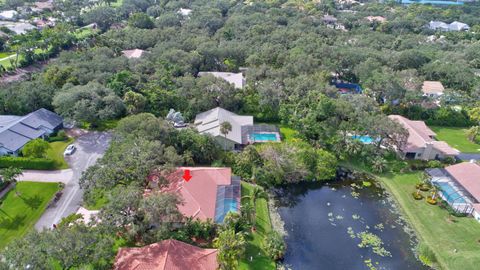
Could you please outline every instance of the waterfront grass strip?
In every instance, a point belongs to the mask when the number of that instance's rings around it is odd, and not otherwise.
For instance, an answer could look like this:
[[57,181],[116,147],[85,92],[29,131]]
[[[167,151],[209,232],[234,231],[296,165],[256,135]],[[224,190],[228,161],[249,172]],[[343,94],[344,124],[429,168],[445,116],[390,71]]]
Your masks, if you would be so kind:
[[438,262],[438,268],[443,269],[455,269],[472,270],[477,269],[480,264],[480,225],[477,221],[470,217],[450,217],[448,212],[438,206],[429,205],[426,201],[415,201],[411,195],[415,190],[414,185],[418,183],[422,172],[398,174],[391,174],[380,177],[380,181],[395,198],[399,204],[410,223],[416,231],[420,241],[427,246],[433,251]]
[[[269,215],[267,199],[261,198],[256,201],[256,231],[247,236],[247,245],[244,257],[240,262],[240,269],[248,270],[249,269],[266,269],[264,270],[273,269],[276,267],[275,262],[268,257],[263,247],[264,240],[267,234],[272,231],[272,227]],[[246,196],[250,195],[253,189],[252,185],[242,181],[242,196]],[[249,199],[243,198],[242,200],[242,204],[247,203]]]

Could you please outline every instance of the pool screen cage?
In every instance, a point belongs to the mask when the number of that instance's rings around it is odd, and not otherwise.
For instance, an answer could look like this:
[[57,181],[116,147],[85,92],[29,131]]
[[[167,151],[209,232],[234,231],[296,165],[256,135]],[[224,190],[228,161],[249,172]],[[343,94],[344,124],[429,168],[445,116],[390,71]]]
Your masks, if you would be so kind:
[[217,187],[216,201],[215,214],[215,223],[222,223],[227,213],[231,211],[236,212],[240,212],[240,206],[241,190],[240,177],[236,176],[232,176],[232,180],[231,185],[222,185]]
[[[430,177],[430,183],[434,185],[437,189],[437,194],[448,203],[453,210],[457,213],[471,214],[474,210],[470,202],[476,202],[476,200],[466,191],[464,189],[461,185],[457,184],[455,180],[452,179],[444,169],[435,168],[433,169],[427,169],[426,172]],[[442,189],[440,182],[444,182],[453,187],[452,189]]]
[[252,125],[242,126],[242,140],[243,144],[247,144],[249,141],[249,135],[253,133],[270,132],[275,133],[279,133],[280,135],[280,131],[278,127],[274,125],[264,124],[254,124],[256,125]]

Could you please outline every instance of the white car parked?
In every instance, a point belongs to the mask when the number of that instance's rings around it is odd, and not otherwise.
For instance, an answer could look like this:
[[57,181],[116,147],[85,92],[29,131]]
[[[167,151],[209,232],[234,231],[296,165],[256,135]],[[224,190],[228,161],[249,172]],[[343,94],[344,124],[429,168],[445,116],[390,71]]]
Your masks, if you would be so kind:
[[69,144],[71,145],[68,145],[64,152],[64,155],[72,155],[76,149],[76,148],[73,144]]

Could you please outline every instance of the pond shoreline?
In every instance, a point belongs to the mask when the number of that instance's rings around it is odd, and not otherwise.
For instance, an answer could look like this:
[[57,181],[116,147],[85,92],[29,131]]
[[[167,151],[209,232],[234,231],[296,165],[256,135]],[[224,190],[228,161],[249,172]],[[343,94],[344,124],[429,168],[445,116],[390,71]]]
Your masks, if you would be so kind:
[[[364,269],[383,269],[382,267],[389,269],[428,269],[420,261],[416,252],[419,238],[400,210],[400,207],[394,197],[376,177],[362,172],[342,168],[335,180],[320,183],[316,182],[306,182],[283,186],[272,190],[275,207],[270,211],[278,211],[285,225],[287,250],[284,262],[286,266],[295,269]],[[352,255],[348,258],[340,260],[339,255],[342,251]]]

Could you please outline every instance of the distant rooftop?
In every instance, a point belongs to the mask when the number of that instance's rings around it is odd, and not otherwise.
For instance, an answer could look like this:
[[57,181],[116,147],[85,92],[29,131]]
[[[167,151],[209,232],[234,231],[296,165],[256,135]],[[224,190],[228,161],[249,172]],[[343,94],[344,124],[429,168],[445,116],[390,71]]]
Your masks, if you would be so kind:
[[123,55],[129,59],[133,59],[140,58],[145,52],[144,50],[138,49],[135,49],[131,50],[126,50],[122,51]]
[[442,83],[439,81],[424,81],[422,87],[422,92],[427,95],[432,94],[440,95],[443,94],[444,90],[445,90]]
[[217,78],[220,78],[234,85],[236,87],[234,88],[242,89],[246,83],[243,75],[241,72],[237,73],[225,72],[200,72],[199,71],[198,76],[205,76],[210,74]]

